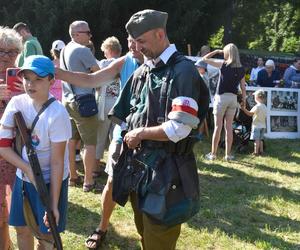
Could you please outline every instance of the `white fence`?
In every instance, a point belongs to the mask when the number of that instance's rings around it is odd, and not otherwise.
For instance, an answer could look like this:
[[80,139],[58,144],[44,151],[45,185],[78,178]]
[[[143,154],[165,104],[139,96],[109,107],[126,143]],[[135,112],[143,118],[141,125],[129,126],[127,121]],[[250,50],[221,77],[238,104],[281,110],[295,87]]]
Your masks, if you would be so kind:
[[[300,89],[280,88],[261,88],[265,90],[266,100],[266,104],[268,112],[267,119],[267,133],[264,135],[268,138],[287,138],[291,139],[300,138]],[[257,87],[246,87],[247,100],[250,106],[255,105],[254,99],[252,93],[256,90],[260,88]]]

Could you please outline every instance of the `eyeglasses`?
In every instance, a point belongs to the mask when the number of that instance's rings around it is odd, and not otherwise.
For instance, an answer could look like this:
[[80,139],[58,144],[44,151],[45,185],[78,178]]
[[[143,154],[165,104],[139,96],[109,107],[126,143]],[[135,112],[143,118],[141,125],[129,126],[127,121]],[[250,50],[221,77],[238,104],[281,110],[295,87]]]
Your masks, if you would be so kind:
[[78,31],[75,33],[84,33],[88,35],[91,35],[91,31]]
[[5,57],[3,56],[8,55],[10,57],[14,57],[18,55],[19,54],[18,51],[14,50],[8,50],[10,51],[1,50],[0,48],[0,57]]

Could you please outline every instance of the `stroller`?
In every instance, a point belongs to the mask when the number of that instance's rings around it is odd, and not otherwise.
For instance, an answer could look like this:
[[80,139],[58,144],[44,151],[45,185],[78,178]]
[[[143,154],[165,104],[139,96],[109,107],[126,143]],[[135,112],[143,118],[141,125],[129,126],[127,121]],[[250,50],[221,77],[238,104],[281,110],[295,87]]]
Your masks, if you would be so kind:
[[[246,115],[244,111],[239,108],[238,108],[235,115],[233,126],[233,145],[235,148],[236,152],[240,153],[244,153],[248,151],[248,145],[250,140],[251,130],[252,121],[252,117]],[[248,111],[250,106],[248,102],[248,97],[246,100],[246,107]]]

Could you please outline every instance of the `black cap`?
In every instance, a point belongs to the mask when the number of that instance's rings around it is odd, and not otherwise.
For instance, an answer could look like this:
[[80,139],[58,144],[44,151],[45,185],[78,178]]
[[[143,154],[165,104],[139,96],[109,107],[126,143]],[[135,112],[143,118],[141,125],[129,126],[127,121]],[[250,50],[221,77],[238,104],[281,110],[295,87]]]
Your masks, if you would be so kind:
[[153,29],[160,28],[166,28],[167,21],[168,17],[168,13],[149,9],[147,9],[138,12],[131,16],[130,20],[127,23],[125,27],[129,35],[133,37],[134,39],[138,37],[144,33]]

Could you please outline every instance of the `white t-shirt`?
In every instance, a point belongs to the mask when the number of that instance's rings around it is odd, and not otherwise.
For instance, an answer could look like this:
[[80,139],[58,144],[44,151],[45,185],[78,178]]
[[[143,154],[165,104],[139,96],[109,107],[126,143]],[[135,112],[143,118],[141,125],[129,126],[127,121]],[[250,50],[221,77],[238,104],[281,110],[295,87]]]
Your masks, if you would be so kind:
[[263,69],[265,68],[263,66],[261,67],[252,68],[250,76],[250,80],[252,81],[256,81],[257,80],[258,72]]
[[254,113],[252,120],[252,127],[255,128],[266,128],[266,124],[267,108],[264,103],[259,103],[257,104],[249,111]]
[[[69,116],[64,106],[59,101],[53,101],[40,116],[32,133],[32,142],[38,157],[45,182],[49,184],[51,173],[51,142],[61,142],[66,141],[72,137],[71,126]],[[0,121],[1,124],[8,127],[15,127],[14,115],[17,111],[21,111],[28,128],[31,128],[32,123],[37,114],[32,103],[33,101],[26,93],[21,95],[15,96],[10,100]],[[64,160],[64,170],[63,179],[67,178],[69,174],[69,168],[68,151],[66,145]],[[29,163],[25,147],[25,145],[22,150],[22,158]],[[13,138],[13,131],[10,130],[11,135],[9,136],[0,133],[0,138]],[[17,168],[17,176],[22,179],[22,171]],[[30,182],[27,177],[23,180]],[[49,98],[53,96],[50,94]]]

